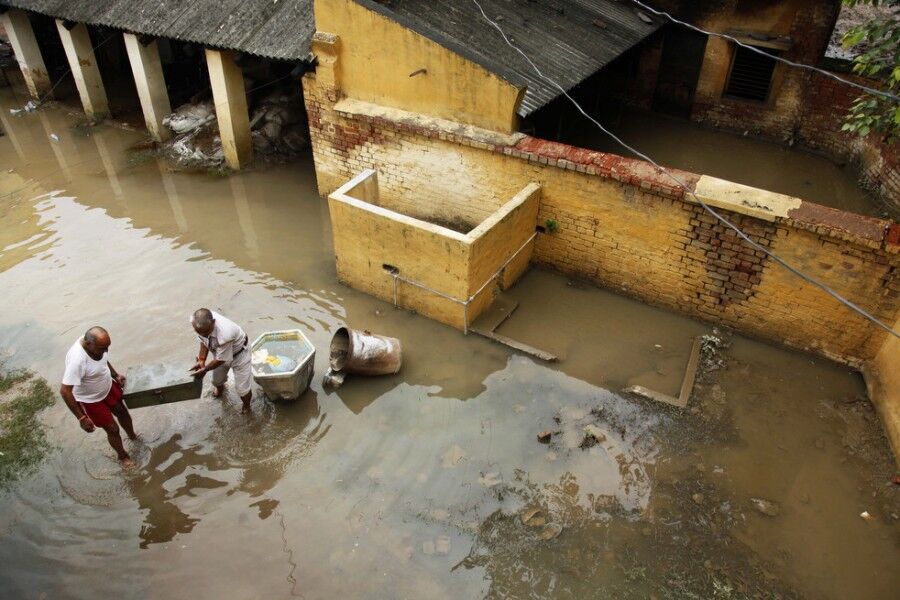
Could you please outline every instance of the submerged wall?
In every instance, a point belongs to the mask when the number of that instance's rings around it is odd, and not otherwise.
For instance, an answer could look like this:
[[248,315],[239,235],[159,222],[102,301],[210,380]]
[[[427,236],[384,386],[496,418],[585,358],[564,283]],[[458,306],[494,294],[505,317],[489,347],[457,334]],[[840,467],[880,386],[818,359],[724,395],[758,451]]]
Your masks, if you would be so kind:
[[[552,219],[560,225],[557,232],[539,236],[533,260],[569,274],[711,322],[727,324],[743,332],[858,365],[875,357],[887,335],[815,287],[797,278],[760,252],[746,246],[692,200],[686,191],[693,191],[721,210],[759,242],[885,321],[894,322],[900,308],[900,281],[898,277],[900,229],[886,221],[846,213],[807,202],[691,173],[678,172],[687,189],[666,178],[647,163],[513,134],[508,136],[359,101],[348,102],[338,79],[320,65],[318,73],[305,76],[304,85],[320,192],[326,195],[364,168],[378,169],[387,188],[414,189],[424,203],[458,189],[467,204],[488,210],[487,199],[511,195],[533,180],[542,185],[539,223]],[[454,173],[450,179],[435,173]]]
[[[493,301],[496,288],[505,289],[521,275],[531,260],[540,192],[538,184],[529,184],[470,231],[463,233],[397,211],[397,207],[409,204],[409,200],[379,186],[379,174],[366,169],[329,195],[329,200],[338,278],[350,286],[460,329],[466,329]],[[402,195],[415,197],[415,191],[407,191]]]

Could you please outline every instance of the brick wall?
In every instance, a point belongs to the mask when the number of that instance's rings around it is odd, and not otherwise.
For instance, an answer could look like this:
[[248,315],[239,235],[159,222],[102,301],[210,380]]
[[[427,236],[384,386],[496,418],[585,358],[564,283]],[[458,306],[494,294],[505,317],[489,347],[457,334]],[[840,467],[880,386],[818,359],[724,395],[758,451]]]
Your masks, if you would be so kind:
[[[303,78],[320,192],[327,194],[366,167],[380,171],[382,185],[411,190],[423,206],[454,196],[473,205],[489,198],[508,198],[533,180],[543,187],[537,223],[552,219],[560,223],[556,233],[539,235],[533,260],[569,274],[711,322],[728,324],[744,332],[854,363],[874,357],[886,335],[811,285],[803,282],[760,253],[748,248],[693,201],[687,193],[703,185],[705,177],[677,171],[685,187],[676,184],[645,162],[521,136],[503,142],[465,130],[443,128],[424,119],[417,123],[335,110],[341,91],[318,83],[316,73]],[[748,232],[752,238],[890,323],[900,310],[900,257],[900,228],[887,222],[836,211],[790,198],[794,202],[782,213],[756,218],[738,202],[722,212]],[[435,175],[435,166],[455,174],[451,181]]]

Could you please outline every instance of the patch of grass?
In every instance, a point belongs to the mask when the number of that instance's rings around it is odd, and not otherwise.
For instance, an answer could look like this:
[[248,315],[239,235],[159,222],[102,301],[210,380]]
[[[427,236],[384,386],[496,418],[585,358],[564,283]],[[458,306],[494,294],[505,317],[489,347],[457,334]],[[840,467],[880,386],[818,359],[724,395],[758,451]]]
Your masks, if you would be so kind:
[[[41,378],[33,378],[30,374],[20,371],[8,373],[0,373],[0,393],[7,394],[6,398],[0,398],[0,489],[5,487],[19,478],[32,472],[51,448],[41,424],[37,418],[38,413],[54,403],[55,397],[47,382]],[[26,384],[17,391],[12,388],[21,383]]]
[[6,373],[0,373],[0,394],[10,389],[15,385],[29,378],[29,373],[22,371],[14,371]]

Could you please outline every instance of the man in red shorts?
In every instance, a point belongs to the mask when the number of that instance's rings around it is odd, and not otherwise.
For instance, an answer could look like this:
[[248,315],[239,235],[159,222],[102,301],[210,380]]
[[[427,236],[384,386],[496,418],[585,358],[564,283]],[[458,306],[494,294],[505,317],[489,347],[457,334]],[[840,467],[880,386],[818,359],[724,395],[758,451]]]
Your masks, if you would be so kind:
[[93,327],[75,342],[66,355],[65,369],[60,392],[69,409],[78,419],[82,430],[91,433],[97,426],[105,430],[110,444],[116,452],[123,467],[132,468],[134,463],[124,448],[116,418],[132,441],[137,438],[127,406],[121,401],[125,384],[125,377],[117,373],[106,357],[111,341],[108,332],[101,327]]

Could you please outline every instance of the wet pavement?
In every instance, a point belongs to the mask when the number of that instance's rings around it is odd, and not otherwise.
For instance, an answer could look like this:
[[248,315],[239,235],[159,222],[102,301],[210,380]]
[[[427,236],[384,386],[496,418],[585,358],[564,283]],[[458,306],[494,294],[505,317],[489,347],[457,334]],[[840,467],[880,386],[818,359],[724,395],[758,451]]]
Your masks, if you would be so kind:
[[[622,396],[618,390],[633,383],[676,392],[694,335],[710,333],[709,326],[541,271],[531,271],[511,294],[522,304],[501,332],[560,354],[560,364],[547,365],[385,304],[336,283],[327,206],[317,195],[311,161],[265,166],[227,177],[175,172],[133,147],[143,134],[110,126],[71,129],[78,119],[54,107],[13,118],[8,109],[24,102],[0,91],[0,313],[0,352],[10,367],[30,367],[57,385],[66,348],[90,325],[102,324],[112,332],[111,362],[121,370],[136,364],[181,360],[188,369],[197,350],[187,315],[203,304],[237,320],[253,337],[266,330],[301,327],[318,349],[312,390],[296,404],[271,404],[257,395],[248,418],[234,394],[133,411],[141,441],[130,445],[139,468],[123,474],[101,434],[84,435],[61,402],[42,416],[57,449],[36,474],[0,496],[0,595],[23,598],[97,597],[360,598],[743,598],[748,597],[887,598],[900,586],[900,501],[891,456],[858,374],[820,359],[736,337],[719,357],[724,367],[704,374],[687,411]],[[352,377],[336,392],[321,388],[330,336],[341,323],[401,338],[406,359],[400,375],[371,379]],[[586,427],[596,434],[594,445],[582,448]],[[761,513],[754,497],[778,507]],[[547,445],[535,437],[546,429],[554,434]]]

